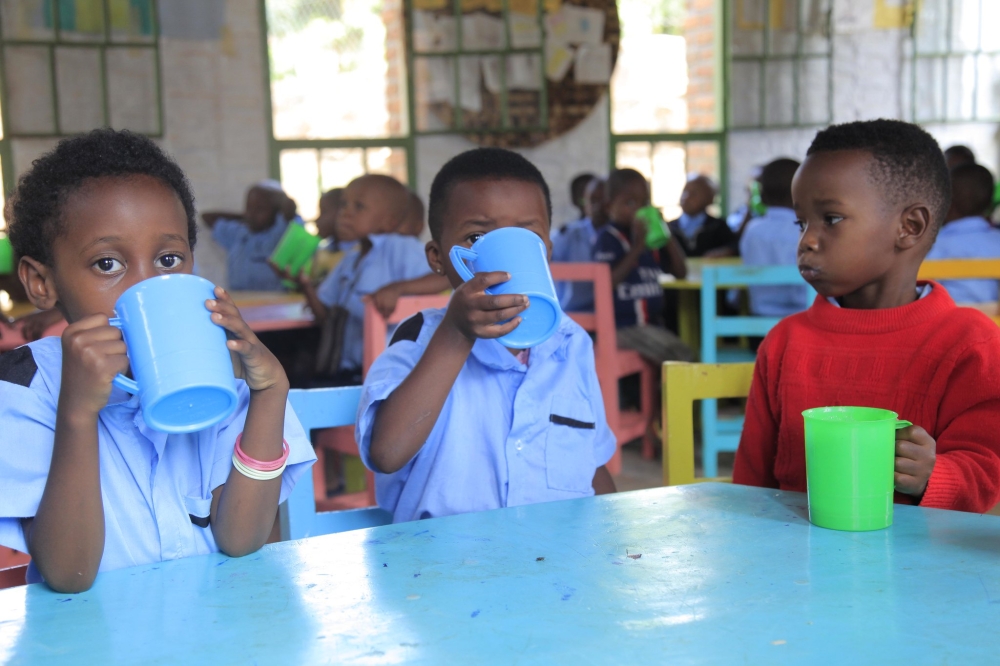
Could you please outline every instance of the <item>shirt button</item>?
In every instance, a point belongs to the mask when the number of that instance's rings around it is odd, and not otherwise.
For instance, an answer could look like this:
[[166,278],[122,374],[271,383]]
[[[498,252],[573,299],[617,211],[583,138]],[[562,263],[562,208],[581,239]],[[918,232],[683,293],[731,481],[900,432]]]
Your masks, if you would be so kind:
[[523,443],[522,440],[518,439],[517,441],[516,439],[515,446],[517,451],[521,451],[523,447]]

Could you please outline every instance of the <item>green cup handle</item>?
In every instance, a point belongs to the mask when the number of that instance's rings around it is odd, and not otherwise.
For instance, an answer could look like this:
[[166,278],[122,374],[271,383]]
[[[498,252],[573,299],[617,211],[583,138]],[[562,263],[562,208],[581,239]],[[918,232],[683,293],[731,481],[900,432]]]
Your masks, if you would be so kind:
[[909,427],[913,425],[913,423],[905,420],[896,420],[895,426],[895,430],[900,430]]

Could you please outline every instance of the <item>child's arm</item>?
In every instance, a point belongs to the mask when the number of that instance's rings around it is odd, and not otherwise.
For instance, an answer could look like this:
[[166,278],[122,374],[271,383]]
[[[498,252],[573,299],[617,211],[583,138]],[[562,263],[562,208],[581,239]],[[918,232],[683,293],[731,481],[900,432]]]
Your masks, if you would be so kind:
[[612,287],[614,288],[628,277],[632,270],[636,268],[642,255],[647,249],[646,241],[647,227],[644,221],[638,218],[632,223],[630,249],[617,263],[612,266]]
[[[240,447],[250,457],[264,462],[281,458],[285,410],[289,384],[283,368],[274,356],[259,340],[244,321],[228,293],[219,287],[215,289],[216,300],[207,302],[213,321],[227,330],[233,338],[226,342],[234,358],[234,366],[237,376],[245,380],[250,391],[250,399]],[[266,542],[274,522],[281,488],[281,477],[263,481],[248,478],[233,467],[225,484],[214,490],[210,515],[213,534],[219,549],[234,558],[256,551]]]
[[670,266],[670,273],[679,280],[684,280],[687,274],[686,256],[676,236],[672,236],[664,249],[669,258]]
[[373,465],[378,471],[388,474],[399,470],[417,454],[432,430],[456,379],[478,338],[498,338],[512,331],[522,321],[517,315],[527,307],[527,297],[520,295],[490,295],[485,293],[486,288],[510,279],[507,273],[493,272],[479,274],[456,289],[443,319],[417,364],[406,378],[378,408],[373,425],[369,453]]
[[388,318],[394,311],[399,298],[403,296],[430,295],[439,294],[449,289],[451,285],[446,276],[433,273],[428,274],[414,279],[391,283],[381,288],[369,296],[377,309],[384,318]]
[[596,471],[592,482],[592,486],[596,495],[609,494],[617,492],[613,479],[606,467],[602,464]]
[[227,219],[241,221],[243,220],[243,213],[218,211],[213,211],[209,212],[205,212],[201,214],[202,220],[211,230],[217,222],[222,219]]
[[772,411],[767,372],[769,341],[773,338],[766,338],[759,350],[746,407],[745,422],[735,458],[732,482],[745,485],[778,488],[778,483],[774,471],[778,431],[777,421]]
[[315,321],[322,322],[326,319],[328,312],[326,305],[320,300],[317,291],[317,287],[313,285],[308,275],[301,273],[297,281],[306,299],[307,304],[313,314]]
[[51,464],[42,497],[34,519],[24,521],[25,539],[36,566],[48,585],[59,592],[79,592],[91,588],[103,555],[105,532],[98,449],[98,413],[106,406],[116,373],[128,371],[129,364],[121,332],[108,324],[108,318],[102,315],[90,315],[68,326],[62,335],[63,365]]

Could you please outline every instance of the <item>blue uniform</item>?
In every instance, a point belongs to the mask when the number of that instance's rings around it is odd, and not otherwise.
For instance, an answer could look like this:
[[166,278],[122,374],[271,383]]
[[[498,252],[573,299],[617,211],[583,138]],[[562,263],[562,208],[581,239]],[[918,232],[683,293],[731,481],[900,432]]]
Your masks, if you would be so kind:
[[[532,349],[526,366],[495,340],[477,339],[424,446],[402,469],[390,475],[376,474],[376,493],[379,505],[391,513],[397,522],[593,495],[592,482],[596,469],[607,462],[616,450],[615,438],[607,424],[595,367],[592,343],[587,333],[565,315],[554,336]],[[423,311],[400,325],[390,347],[373,363],[364,384],[355,434],[364,463],[371,468],[370,447],[376,410],[414,368],[444,316],[445,309]]]
[[[640,255],[638,265],[613,290],[616,326],[620,329],[626,327],[654,323],[661,315],[663,294],[659,279],[662,271],[651,251],[647,250]],[[612,224],[607,224],[601,230],[595,243],[593,254],[594,261],[607,263],[613,266],[630,251],[630,241]]]
[[[940,230],[937,238],[926,259],[937,259],[1000,258],[1000,230],[992,226],[985,218],[976,216],[959,219],[945,224]],[[998,280],[946,280],[941,282],[956,303],[975,303],[996,302],[998,298]]]
[[[749,222],[740,241],[740,253],[744,264],[749,266],[768,265],[797,265],[797,250],[801,232],[796,223],[797,217],[794,211],[788,208],[771,206],[764,215]],[[807,286],[803,285],[749,287],[751,313],[756,315],[781,317],[805,310],[808,306]]]
[[396,234],[370,235],[372,247],[362,258],[360,244],[354,246],[342,259],[317,289],[317,296],[327,307],[338,306],[344,307],[349,313],[344,333],[344,346],[341,359],[341,370],[360,370],[363,362],[363,332],[364,310],[363,296],[370,294],[391,283],[418,278],[431,273],[427,262],[423,244],[413,237]]
[[[593,249],[598,233],[589,217],[566,224],[552,240],[552,262],[591,262]],[[571,282],[558,282],[556,286],[560,304],[564,310],[572,312],[593,311],[594,305],[593,284],[586,282],[575,283]]]
[[[245,382],[238,380],[239,405],[233,416],[201,432],[173,436],[150,429],[142,417],[139,399],[114,387],[107,406],[100,412],[98,425],[100,474],[105,526],[105,544],[99,570],[103,571],[218,551],[208,519],[213,491],[228,480],[236,437],[243,429],[250,395]],[[44,490],[52,456],[62,363],[61,339],[50,336],[0,356],[0,489],[0,545],[27,551],[20,519],[34,517]],[[284,501],[296,483],[316,459],[313,450],[290,406],[286,406],[284,434],[290,449],[279,500]],[[41,579],[33,566],[29,570],[29,583]]]
[[230,290],[265,291],[284,291],[281,280],[269,266],[267,262],[290,223],[279,212],[272,227],[254,234],[241,220],[219,219],[212,228],[212,238],[227,251],[227,271]]

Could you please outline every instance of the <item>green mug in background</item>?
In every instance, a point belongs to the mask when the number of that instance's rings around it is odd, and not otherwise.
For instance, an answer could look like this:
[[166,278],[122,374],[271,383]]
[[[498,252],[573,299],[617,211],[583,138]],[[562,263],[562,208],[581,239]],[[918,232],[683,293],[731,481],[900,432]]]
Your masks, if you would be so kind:
[[14,266],[13,251],[11,243],[6,233],[0,231],[0,275],[7,275],[14,272]]
[[647,206],[640,209],[636,212],[636,217],[644,221],[647,226],[646,244],[649,249],[654,250],[660,249],[668,243],[670,239],[670,232],[658,209],[652,206]]
[[285,270],[291,275],[297,277],[312,257],[322,240],[317,236],[312,234],[301,225],[297,223],[290,223],[270,258],[272,263]]
[[749,201],[749,207],[753,215],[757,217],[763,216],[767,211],[767,206],[762,202],[760,182],[756,180],[751,180],[749,187],[750,194]]
[[821,407],[804,411],[805,443],[809,514],[810,522],[820,527],[848,531],[866,531],[882,529],[892,525],[893,507],[895,447],[895,431],[913,424],[897,419],[897,413],[888,410],[864,407]]

